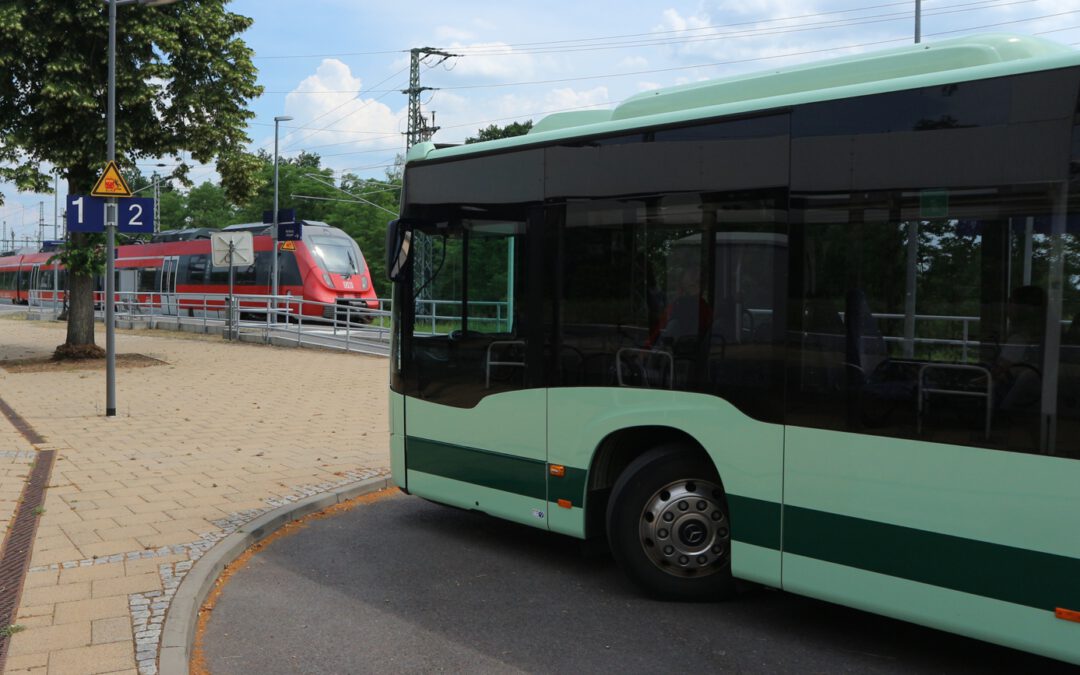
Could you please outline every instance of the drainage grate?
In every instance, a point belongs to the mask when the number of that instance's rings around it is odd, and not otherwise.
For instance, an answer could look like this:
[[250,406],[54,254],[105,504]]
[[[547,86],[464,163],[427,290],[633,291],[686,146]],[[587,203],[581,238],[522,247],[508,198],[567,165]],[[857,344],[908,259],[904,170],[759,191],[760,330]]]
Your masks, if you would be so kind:
[[[17,507],[0,551],[0,628],[6,628],[15,622],[22,586],[28,569],[38,522],[44,502],[45,491],[48,484],[55,458],[56,450],[45,450],[37,452],[29,478],[24,485]],[[18,414],[0,398],[0,410],[30,443],[43,443],[44,439]],[[0,635],[0,672],[3,672],[10,645],[10,636],[4,630]]]

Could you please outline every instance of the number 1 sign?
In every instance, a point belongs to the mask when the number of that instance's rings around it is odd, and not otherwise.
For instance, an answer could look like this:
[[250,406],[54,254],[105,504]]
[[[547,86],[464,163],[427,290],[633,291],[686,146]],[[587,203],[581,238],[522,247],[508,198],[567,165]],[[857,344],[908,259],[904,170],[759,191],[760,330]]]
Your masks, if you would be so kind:
[[[67,230],[71,232],[103,232],[106,224],[108,200],[104,198],[82,195],[69,195],[67,199]],[[150,198],[126,198],[117,201],[118,217],[117,227],[120,232],[133,233],[154,233],[153,210],[154,200]]]

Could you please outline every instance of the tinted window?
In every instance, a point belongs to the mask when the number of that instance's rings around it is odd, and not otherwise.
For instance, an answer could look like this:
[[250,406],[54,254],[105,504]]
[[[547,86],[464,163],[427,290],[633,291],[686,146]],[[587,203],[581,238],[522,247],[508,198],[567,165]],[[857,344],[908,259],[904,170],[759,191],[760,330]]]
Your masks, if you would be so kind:
[[792,119],[792,136],[818,136],[917,131],[979,127],[1005,124],[1008,120],[1012,98],[1011,82],[1007,77],[959,84],[953,84],[819,103],[800,107]]
[[[1072,325],[1061,317],[1080,308],[1080,277],[1065,276],[1054,260],[1080,257],[1076,235],[1053,231],[1064,224],[1062,188],[1051,184],[946,190],[795,196],[795,213],[799,223],[792,228],[792,321],[788,424],[831,428],[939,442],[1080,457],[1080,436],[1075,428],[1065,434],[1065,424],[1075,424],[1080,378],[1069,366],[1059,367],[1058,337]],[[1060,426],[1055,440],[1046,435],[1053,424]],[[1060,299],[1048,292],[1056,286],[1064,288]],[[1061,346],[1061,361],[1072,350]],[[1048,395],[1056,389],[1062,405]]]
[[695,192],[744,189],[786,185],[788,181],[788,143],[786,114],[657,131],[650,142],[617,144],[601,146],[569,143],[545,149],[545,196],[549,199],[606,198],[679,192]]
[[[278,266],[279,282],[279,287],[286,286],[301,286],[303,283],[297,264],[294,252],[290,251],[282,251],[279,256]],[[257,258],[257,264],[262,265],[262,259]],[[268,279],[270,275],[267,271],[264,276]],[[269,264],[268,255],[266,263]]]
[[[530,335],[528,307],[537,305],[527,294],[529,271],[535,266],[530,258],[530,209],[523,207],[493,209],[469,207],[427,210],[427,224],[413,231],[413,243],[418,255],[413,265],[413,286],[409,312],[415,316],[412,333],[406,336],[404,359],[408,373],[407,391],[413,395],[448,405],[470,407],[489,394],[537,385],[542,348]],[[537,284],[531,288],[535,294],[542,289]]]
[[662,195],[641,199],[571,203],[561,206],[562,240],[558,248],[565,253],[558,306],[560,339],[557,363],[557,384],[564,386],[616,386],[695,391],[718,394],[757,418],[779,421],[782,391],[787,249],[785,192]]
[[159,269],[151,267],[149,268],[142,268],[138,270],[138,280],[137,291],[144,293],[150,293],[157,292],[159,287]]
[[447,163],[422,164],[410,168],[406,177],[405,188],[410,204],[414,206],[452,204],[514,204],[540,200],[542,196],[543,155],[541,150],[525,150],[516,152],[475,158]]
[[1061,140],[1069,134],[1071,99],[1078,71],[1074,69],[919,89],[800,106],[792,112],[791,181],[793,190],[886,190],[902,187],[973,187],[1064,179],[1068,160],[1068,145]]
[[208,255],[201,254],[199,255],[181,256],[180,261],[180,283],[193,284],[206,284],[206,275],[210,260]]

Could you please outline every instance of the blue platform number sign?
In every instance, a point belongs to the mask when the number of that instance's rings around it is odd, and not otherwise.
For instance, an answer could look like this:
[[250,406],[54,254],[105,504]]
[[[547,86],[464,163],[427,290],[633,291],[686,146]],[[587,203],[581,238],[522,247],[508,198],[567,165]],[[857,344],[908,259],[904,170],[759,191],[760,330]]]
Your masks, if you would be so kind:
[[[107,199],[93,196],[69,194],[67,198],[67,231],[72,232],[105,232]],[[118,231],[129,233],[154,233],[153,213],[155,201],[151,198],[127,198],[118,201]]]

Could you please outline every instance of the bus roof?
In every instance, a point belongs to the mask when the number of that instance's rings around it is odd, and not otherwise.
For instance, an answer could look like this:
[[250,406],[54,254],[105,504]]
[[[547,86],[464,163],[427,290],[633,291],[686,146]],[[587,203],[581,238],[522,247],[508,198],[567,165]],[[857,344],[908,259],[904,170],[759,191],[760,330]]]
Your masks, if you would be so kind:
[[915,44],[892,49],[654,90],[631,96],[613,109],[556,113],[539,120],[527,135],[466,145],[437,148],[432,142],[417,144],[408,153],[407,162],[457,157],[580,137],[616,133],[642,127],[669,124],[753,112],[815,102],[1080,65],[1080,51],[1036,37],[1002,34],[986,34],[961,37],[934,43]]

